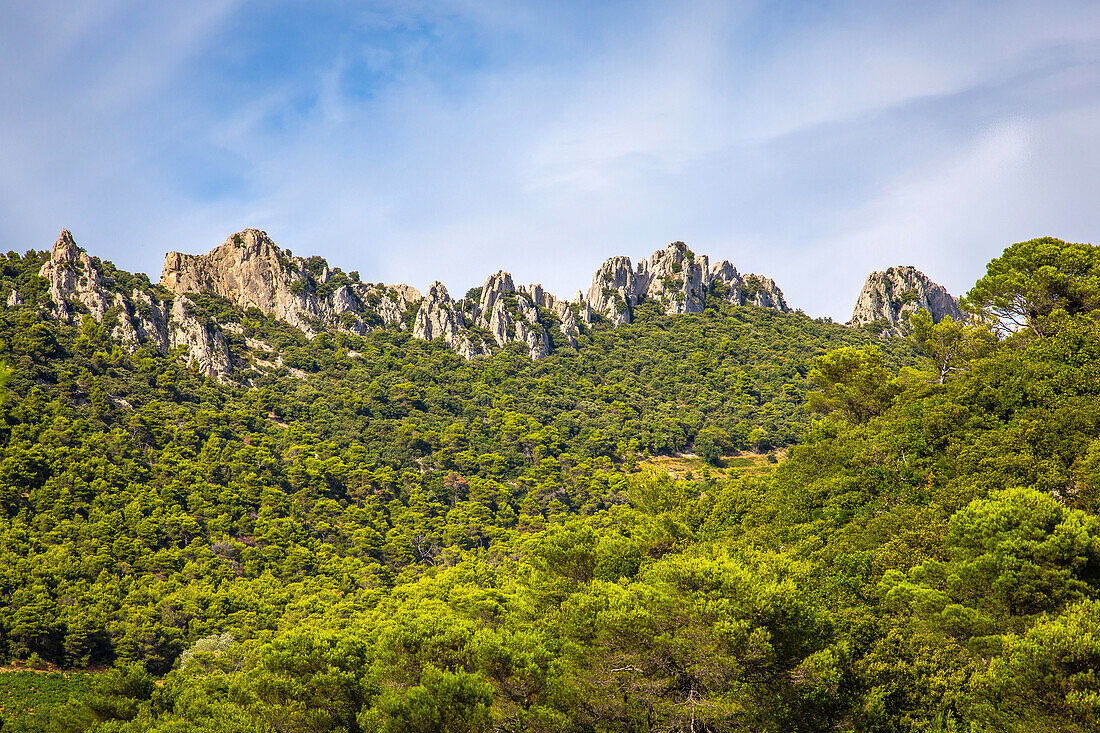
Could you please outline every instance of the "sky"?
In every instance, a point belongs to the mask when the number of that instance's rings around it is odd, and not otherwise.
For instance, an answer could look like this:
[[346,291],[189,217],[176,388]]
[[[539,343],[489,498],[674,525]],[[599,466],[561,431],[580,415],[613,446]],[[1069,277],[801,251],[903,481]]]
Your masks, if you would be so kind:
[[166,251],[206,252],[243,227],[259,228],[296,255],[318,254],[369,282],[405,282],[423,290],[438,278],[457,298],[500,268],[565,298],[587,287],[599,263],[618,254],[637,260],[682,239],[696,252],[776,279],[792,308],[846,321],[869,271],[912,264],[956,294],[964,294],[1005,246],[1043,235],[1094,243],[1100,225],[1100,3],[1094,2],[588,2],[500,0],[192,2],[0,0],[0,250],[48,249],[64,226],[87,251],[158,279]]

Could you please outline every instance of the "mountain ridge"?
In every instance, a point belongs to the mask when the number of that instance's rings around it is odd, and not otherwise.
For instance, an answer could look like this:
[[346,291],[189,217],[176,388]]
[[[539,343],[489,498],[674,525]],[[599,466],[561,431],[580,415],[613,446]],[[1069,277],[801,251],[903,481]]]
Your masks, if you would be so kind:
[[[277,245],[265,231],[248,228],[234,234],[205,254],[166,253],[159,284],[154,286],[143,276],[135,276],[124,286],[106,272],[115,269],[79,247],[69,230],[63,229],[39,275],[47,281],[55,318],[71,320],[83,312],[111,325],[113,335],[132,351],[145,344],[163,354],[176,348],[211,378],[230,380],[237,368],[226,342],[226,330],[235,326],[199,316],[198,295],[222,298],[243,311],[253,309],[291,325],[311,339],[324,330],[364,335],[379,328],[405,332],[420,340],[440,339],[466,360],[490,355],[496,350],[516,343],[533,359],[542,359],[561,349],[577,349],[582,334],[595,327],[616,327],[633,321],[635,309],[643,302],[653,303],[667,316],[704,312],[711,297],[738,307],[761,307],[784,313],[792,312],[775,280],[755,274],[742,274],[727,260],[710,263],[708,255],[697,255],[682,242],[674,242],[634,265],[628,256],[611,256],[596,270],[586,294],[578,291],[573,300],[558,298],[536,283],[516,285],[511,274],[502,270],[490,275],[482,286],[457,299],[437,280],[423,293],[406,284],[365,283],[318,257],[297,257]],[[886,321],[885,335],[896,334],[903,314],[927,306],[938,322],[946,313],[960,319],[957,301],[915,268],[900,267],[869,275],[848,326]],[[900,305],[893,302],[892,292],[900,287],[917,295]],[[21,294],[14,290],[7,301],[10,308],[22,303]]]

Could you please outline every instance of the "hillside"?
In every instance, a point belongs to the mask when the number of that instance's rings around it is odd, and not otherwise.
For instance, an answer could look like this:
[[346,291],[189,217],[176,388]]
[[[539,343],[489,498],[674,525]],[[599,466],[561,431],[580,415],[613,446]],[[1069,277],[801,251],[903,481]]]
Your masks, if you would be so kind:
[[[575,344],[533,360],[525,341],[468,360],[442,341],[419,340],[403,329],[302,328],[221,293],[192,293],[190,319],[223,337],[235,378],[219,380],[179,343],[162,351],[123,339],[111,307],[74,317],[58,312],[41,269],[52,253],[9,254],[0,265],[0,289],[21,301],[0,311],[0,356],[7,365],[0,456],[0,650],[7,659],[68,668],[111,665],[64,709],[10,721],[11,730],[463,730],[1091,730],[1099,719],[1100,523],[1100,404],[1098,255],[1090,246],[1042,240],[1015,245],[993,262],[968,299],[991,320],[1011,319],[1022,279],[1033,289],[1025,326],[998,340],[989,327],[913,315],[910,340],[890,339],[707,291],[698,312],[668,314],[677,298],[636,297],[628,321],[579,321]],[[94,261],[105,294],[176,304],[170,290]],[[690,450],[706,465],[675,478],[653,469]],[[776,470],[742,473],[736,451],[770,452]],[[1031,273],[1080,265],[1052,292]]]

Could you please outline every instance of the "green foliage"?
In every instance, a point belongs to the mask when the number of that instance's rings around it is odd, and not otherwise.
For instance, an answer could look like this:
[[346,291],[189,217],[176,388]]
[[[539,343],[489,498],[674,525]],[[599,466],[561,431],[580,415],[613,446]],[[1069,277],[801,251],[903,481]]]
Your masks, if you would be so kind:
[[887,368],[880,348],[876,345],[869,344],[861,349],[850,347],[835,350],[815,360],[808,377],[818,389],[808,394],[808,405],[813,412],[836,413],[852,423],[863,423],[885,411],[900,389]]
[[[239,361],[254,360],[249,385],[214,384],[168,356],[120,348],[102,323],[43,323],[29,307],[0,310],[0,358],[12,368],[0,414],[0,652],[7,659],[69,667],[110,666],[48,717],[2,711],[14,730],[291,731],[1094,730],[1098,721],[1100,535],[1100,322],[1063,299],[1028,337],[996,341],[989,328],[914,316],[910,340],[883,340],[804,317],[709,301],[707,314],[670,318],[643,301],[627,327],[585,330],[580,347],[535,363],[513,349],[468,363],[445,348],[381,330],[364,337],[324,332],[309,340],[288,325],[210,298],[195,301],[204,318],[241,324],[230,345]],[[24,282],[38,259],[7,257],[3,278]],[[246,348],[252,339],[265,342],[299,372],[261,367],[274,356]],[[776,451],[765,457],[727,455],[751,448]],[[649,467],[675,463],[684,480]]]
[[0,720],[6,721],[0,728],[5,733],[34,733],[60,730],[65,728],[64,720],[57,715],[66,705],[71,697],[83,694],[89,678],[95,676],[78,672],[61,673],[57,672],[10,671],[0,673]]
[[491,730],[491,719],[489,709],[492,699],[492,687],[476,675],[460,671],[454,673],[428,666],[422,673],[420,683],[399,693],[384,697],[379,702],[377,715],[366,714],[364,729],[400,733],[478,733]]
[[927,310],[922,309],[910,316],[910,332],[909,337],[915,348],[929,359],[938,383],[942,385],[949,376],[966,368],[969,363],[990,353],[997,341],[996,336],[987,324],[969,326],[955,321],[948,315],[936,324]]
[[991,728],[1009,731],[1057,730],[1079,733],[1097,730],[1100,722],[1100,601],[1090,600],[1073,604],[1061,615],[1044,618],[1022,636],[1012,635],[1006,638],[1003,652],[974,682],[981,695],[980,715],[988,721]]
[[980,279],[966,297],[966,303],[979,314],[1000,324],[1010,331],[1026,327],[1039,336],[1050,336],[1057,328],[1056,313],[1062,312],[1071,316],[1089,312],[1100,306],[1100,252],[1090,244],[1068,243],[1049,237],[1014,244],[987,265],[987,274]]

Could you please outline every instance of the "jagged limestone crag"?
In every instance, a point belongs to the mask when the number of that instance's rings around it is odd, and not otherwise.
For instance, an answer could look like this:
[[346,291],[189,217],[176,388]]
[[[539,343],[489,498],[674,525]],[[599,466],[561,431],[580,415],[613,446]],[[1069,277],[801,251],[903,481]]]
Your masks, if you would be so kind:
[[[482,288],[476,322],[478,326],[489,331],[499,347],[511,343],[525,344],[532,359],[543,359],[550,354],[549,336],[545,327],[540,321],[535,298],[527,289],[517,290],[509,273],[498,271],[487,279]],[[546,295],[541,292],[541,286],[537,287],[539,295]]]
[[932,281],[922,272],[911,266],[890,267],[885,272],[875,271],[868,276],[859,295],[848,326],[858,327],[876,323],[883,324],[883,335],[896,335],[904,330],[905,321],[909,315],[923,308],[929,312],[936,323],[948,315],[954,320],[965,320],[957,299],[949,294],[945,288]]
[[292,257],[275,244],[264,231],[247,229],[228,238],[224,244],[204,255],[190,255],[173,252],[167,253],[160,284],[175,294],[212,293],[226,298],[243,309],[255,308],[297,327],[312,337],[318,328],[334,326],[362,335],[377,327],[405,328],[403,315],[422,298],[417,290],[405,285],[390,287],[354,282],[333,272],[320,258]]
[[[424,297],[412,287],[362,283],[317,257],[301,258],[279,248],[262,230],[243,229],[206,254],[167,253],[159,286],[152,286],[146,277],[123,275],[79,249],[68,230],[63,230],[40,274],[48,281],[53,317],[72,320],[85,314],[111,325],[113,336],[132,351],[142,346],[167,354],[174,349],[210,377],[230,381],[241,367],[278,368],[282,361],[270,346],[251,338],[239,338],[244,329],[236,322],[221,322],[211,315],[209,296],[225,299],[243,311],[253,309],[293,325],[311,338],[324,329],[365,334],[377,328],[411,330],[414,339],[440,339],[466,359],[489,355],[510,344],[520,344],[532,359],[546,358],[556,348],[577,348],[584,330],[594,325],[597,313],[616,325],[632,321],[632,309],[643,299],[654,300],[669,314],[702,312],[707,298],[713,295],[737,304],[789,310],[773,280],[752,275],[742,276],[727,261],[710,266],[707,257],[697,257],[682,243],[675,243],[633,268],[628,257],[610,258],[596,274],[586,300],[579,290],[573,302],[556,298],[539,284],[516,286],[511,275],[503,270],[490,275],[474,297],[454,300],[440,281],[433,284]],[[18,292],[9,294],[8,308],[23,304]]]
[[430,287],[417,312],[412,334],[414,338],[431,341],[436,338],[442,338],[447,344],[464,358],[471,359],[476,356],[489,354],[490,352],[481,339],[476,339],[477,346],[474,346],[467,329],[462,311],[457,308],[444,285],[437,280]]
[[544,291],[540,284],[516,287],[510,273],[500,271],[490,276],[479,290],[478,300],[452,300],[444,286],[438,282],[434,283],[420,306],[413,331],[413,337],[427,340],[441,338],[465,358],[491,355],[493,345],[498,348],[513,343],[523,344],[529,356],[534,359],[546,358],[551,352],[550,329],[557,323],[568,347],[576,348],[581,333],[570,304]]
[[699,313],[703,311],[707,296],[716,295],[736,305],[753,305],[785,312],[790,311],[778,286],[770,279],[751,274],[743,276],[726,260],[710,265],[708,256],[697,256],[681,242],[676,242],[638,263],[636,270],[628,257],[614,257],[604,262],[595,274],[587,295],[587,305],[616,326],[632,321],[634,307],[643,299],[653,300],[660,304],[666,314]]
[[[142,345],[165,354],[174,349],[180,349],[184,358],[195,363],[202,372],[212,377],[223,379],[233,371],[230,354],[224,338],[216,326],[204,324],[191,313],[193,304],[185,296],[168,301],[156,298],[150,289],[132,288],[128,293],[106,273],[102,264],[77,246],[70,232],[63,229],[39,275],[47,280],[53,305],[51,316],[63,320],[74,320],[86,314],[101,322],[113,322],[112,336],[132,351]],[[8,303],[14,306],[19,299],[16,294]]]

